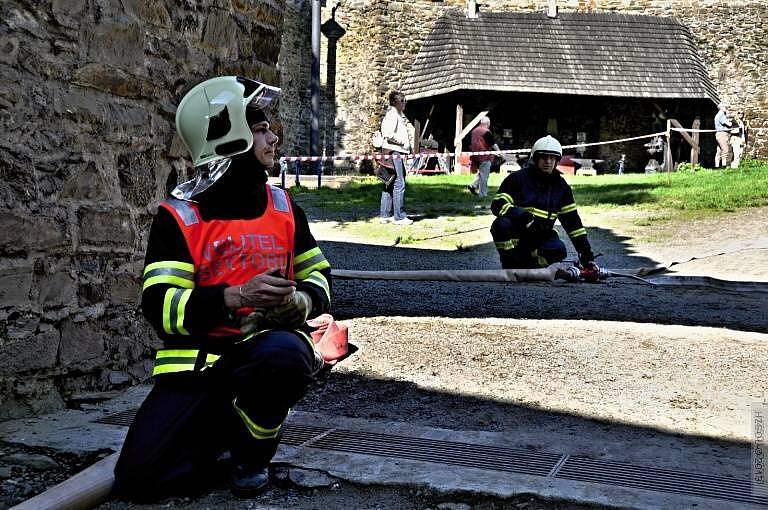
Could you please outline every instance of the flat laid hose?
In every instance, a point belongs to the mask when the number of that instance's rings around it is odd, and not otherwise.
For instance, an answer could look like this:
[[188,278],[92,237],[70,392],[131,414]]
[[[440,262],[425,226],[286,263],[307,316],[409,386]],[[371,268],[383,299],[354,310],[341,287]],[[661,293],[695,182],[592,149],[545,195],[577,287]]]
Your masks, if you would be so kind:
[[114,481],[114,468],[120,453],[115,453],[108,456],[66,480],[42,493],[11,508],[10,510],[86,510],[94,507],[107,500],[110,494]]

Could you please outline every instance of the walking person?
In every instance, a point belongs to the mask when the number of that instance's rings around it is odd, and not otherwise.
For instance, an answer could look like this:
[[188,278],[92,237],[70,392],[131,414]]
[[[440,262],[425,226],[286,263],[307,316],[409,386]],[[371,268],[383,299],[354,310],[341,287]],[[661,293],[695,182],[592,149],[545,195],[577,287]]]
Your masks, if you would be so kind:
[[730,130],[734,125],[728,117],[728,106],[724,103],[718,104],[718,112],[714,119],[715,131],[715,135],[718,147],[715,156],[715,168],[730,166],[732,160],[729,142],[730,138]]
[[173,189],[171,197],[161,203],[150,229],[143,278],[142,311],[165,345],[156,354],[153,372],[154,385],[131,425],[115,469],[114,495],[122,499],[148,501],[173,495],[194,493],[212,485],[223,452],[231,454],[229,481],[234,494],[247,497],[261,492],[269,482],[268,466],[278,446],[281,428],[289,409],[300,400],[323,363],[307,331],[306,320],[330,310],[330,268],[311,233],[304,213],[284,190],[267,184],[267,170],[273,166],[277,136],[271,131],[266,109],[273,108],[281,90],[249,79],[227,76],[207,80],[193,87],[180,102],[176,114],[176,130],[189,151],[197,176]]
[[[492,155],[472,155],[471,160],[477,165],[477,174],[472,184],[468,185],[468,190],[473,194],[481,198],[487,197],[488,193],[488,180],[492,162],[496,156]],[[500,150],[490,130],[490,117],[484,116],[476,127],[471,131],[471,141],[470,152],[498,151]]]
[[[383,137],[382,151],[392,155],[400,155],[404,156],[409,154],[412,146],[408,131],[408,121],[403,112],[406,104],[405,95],[398,91],[392,91],[389,95],[389,106],[381,123],[381,133]],[[390,160],[395,172],[395,179],[388,186],[385,182],[380,201],[380,223],[387,223],[391,222],[397,225],[409,225],[414,221],[407,217],[404,204],[405,194],[405,161],[401,157]]]

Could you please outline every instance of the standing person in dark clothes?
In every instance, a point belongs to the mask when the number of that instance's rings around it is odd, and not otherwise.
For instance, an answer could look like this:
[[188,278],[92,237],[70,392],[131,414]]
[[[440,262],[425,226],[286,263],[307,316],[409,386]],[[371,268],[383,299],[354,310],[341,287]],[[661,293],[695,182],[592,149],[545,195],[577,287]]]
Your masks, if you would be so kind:
[[594,257],[587,235],[577,211],[571,188],[555,167],[562,156],[562,145],[553,137],[547,136],[536,141],[532,147],[529,162],[520,170],[509,175],[502,183],[491,204],[491,210],[496,217],[491,227],[491,233],[500,256],[502,268],[526,269],[544,267],[563,260],[567,254],[565,246],[553,229],[554,223],[558,218],[578,253],[580,262],[585,267],[592,266]]
[[168,495],[193,492],[210,485],[218,458],[227,450],[231,456],[230,484],[234,494],[252,496],[269,484],[268,465],[277,448],[281,427],[289,410],[302,396],[323,362],[306,331],[306,320],[330,310],[330,268],[311,233],[304,213],[284,190],[267,184],[267,169],[272,168],[277,137],[271,130],[266,110],[275,104],[281,90],[248,79],[228,76],[207,80],[192,88],[179,105],[176,115],[176,129],[189,150],[198,176],[178,186],[161,205],[150,230],[144,272],[142,310],[165,345],[157,352],[153,373],[155,383],[131,426],[115,470],[115,494],[122,499],[149,500]]
[[[494,155],[472,155],[472,160],[477,166],[477,174],[472,184],[468,185],[468,190],[473,194],[485,199],[488,194],[488,180]],[[490,121],[489,117],[485,116],[480,121],[477,127],[472,130],[470,152],[498,151],[500,150],[490,130]]]

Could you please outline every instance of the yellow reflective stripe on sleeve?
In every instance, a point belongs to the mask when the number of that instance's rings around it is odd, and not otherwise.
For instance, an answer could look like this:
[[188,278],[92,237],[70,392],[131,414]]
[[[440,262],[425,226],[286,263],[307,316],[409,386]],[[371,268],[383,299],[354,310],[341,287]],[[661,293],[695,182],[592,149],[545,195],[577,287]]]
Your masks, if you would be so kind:
[[303,280],[307,278],[311,272],[329,268],[330,264],[326,260],[319,247],[314,248],[309,250],[296,256],[294,268],[294,275],[296,279]]
[[169,334],[175,334],[190,335],[183,326],[185,306],[192,292],[192,289],[187,289],[171,288],[166,291],[163,304],[163,330]]
[[143,291],[155,284],[165,284],[190,289],[194,288],[195,284],[193,280],[171,275],[158,275],[144,280],[142,291]]
[[144,270],[145,276],[149,272],[158,269],[176,269],[181,271],[185,271],[189,272],[194,273],[194,265],[190,263],[175,261],[159,261],[147,265]]
[[582,227],[571,232],[568,232],[569,237],[574,238],[572,237],[577,237],[586,235],[587,234],[586,229]]
[[267,428],[259,426],[249,418],[241,408],[239,408],[236,402],[236,397],[231,403],[246,426],[251,435],[256,439],[262,440],[267,439],[276,438],[283,423],[274,428]]
[[504,193],[497,193],[494,197],[493,201],[497,200],[501,200],[511,205],[514,205],[514,201],[510,194]]
[[514,205],[512,204],[506,204],[500,209],[499,214],[499,216],[504,216],[510,209],[514,208]]
[[152,375],[155,376],[161,374],[194,370],[195,363],[199,352],[197,349],[162,349],[157,351]]
[[184,288],[194,288],[194,268],[193,264],[175,261],[161,261],[147,265],[144,270],[142,291],[156,284],[167,284]]
[[[157,351],[152,375],[189,371],[193,371],[200,351],[197,349],[162,349]],[[216,354],[207,353],[205,363],[201,370],[204,370],[214,364],[221,356]]]
[[330,302],[330,291],[329,284],[327,280],[323,274],[315,271],[303,280],[303,282],[313,284],[321,288],[324,292]]
[[300,267],[301,263],[317,255],[322,253],[319,247],[316,247],[297,255],[294,260],[295,267]]
[[190,335],[183,326],[185,315],[185,311],[186,305],[191,295],[192,291],[190,288],[186,290],[182,290],[177,309],[177,329],[180,334],[185,335]]
[[221,357],[220,355],[212,354],[208,353],[206,357],[205,366],[202,368],[203,370],[211,366]]
[[559,214],[564,214],[569,213],[576,210],[576,204],[574,203],[570,203],[572,204],[567,205],[560,209]]
[[515,248],[519,240],[517,239],[511,239],[507,241],[499,241],[495,242],[495,247],[496,245],[497,250],[511,250]]
[[529,212],[533,214],[534,216],[542,218],[550,218],[550,213],[544,210],[533,207],[525,207],[524,209]]

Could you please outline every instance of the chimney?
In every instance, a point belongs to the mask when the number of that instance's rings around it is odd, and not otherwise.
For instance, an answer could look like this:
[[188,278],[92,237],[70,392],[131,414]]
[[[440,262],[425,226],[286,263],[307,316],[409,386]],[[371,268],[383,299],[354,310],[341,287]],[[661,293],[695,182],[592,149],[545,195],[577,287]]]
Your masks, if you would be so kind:
[[548,0],[548,4],[547,15],[550,18],[557,18],[558,14],[557,0]]
[[467,0],[467,18],[474,19],[478,18],[479,12],[479,8],[477,0]]

